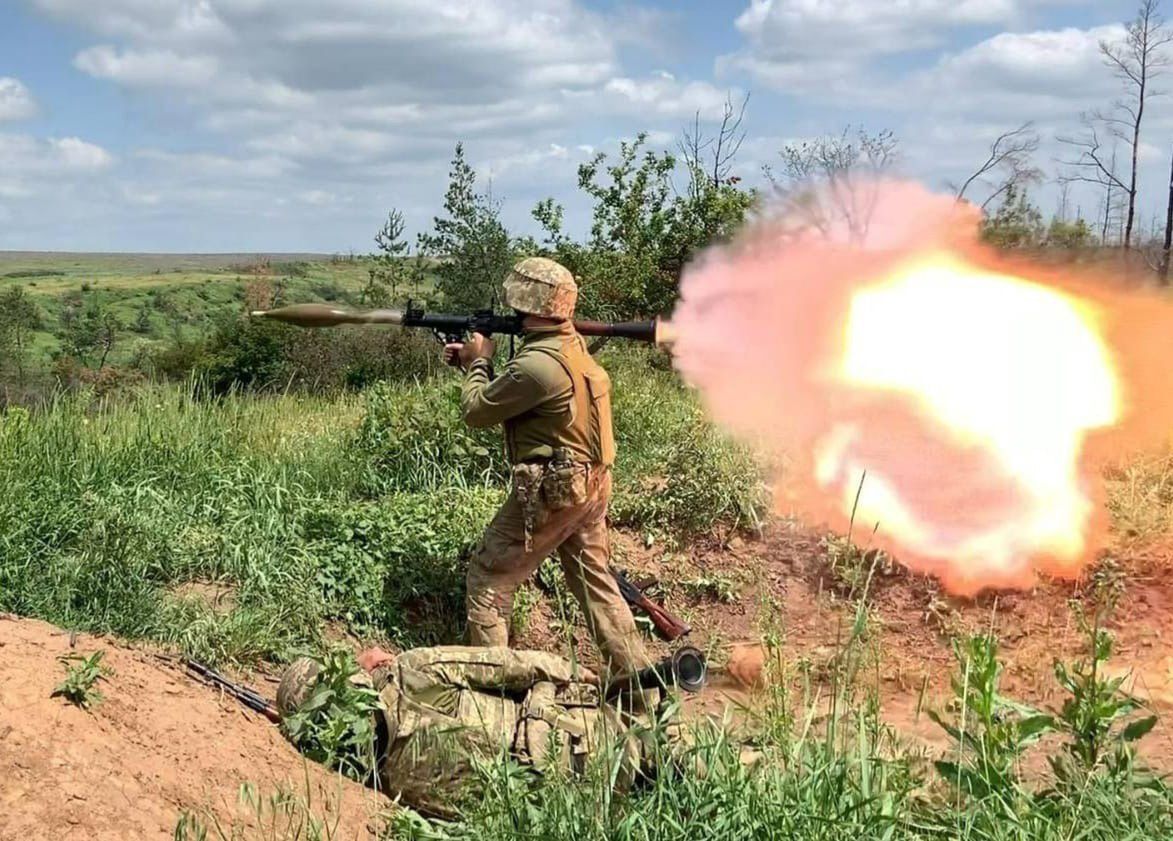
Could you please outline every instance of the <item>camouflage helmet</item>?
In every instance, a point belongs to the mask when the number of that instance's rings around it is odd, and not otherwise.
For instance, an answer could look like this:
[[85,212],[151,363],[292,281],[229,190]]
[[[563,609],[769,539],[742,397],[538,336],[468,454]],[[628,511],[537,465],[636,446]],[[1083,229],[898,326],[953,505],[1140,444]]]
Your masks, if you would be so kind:
[[541,257],[531,257],[518,262],[507,275],[503,284],[505,304],[515,310],[532,315],[558,319],[568,319],[573,316],[577,297],[577,286],[571,272],[555,261]]
[[277,693],[277,707],[283,717],[295,712],[305,701],[322,667],[319,662],[309,657],[300,657],[287,667],[282,676]]

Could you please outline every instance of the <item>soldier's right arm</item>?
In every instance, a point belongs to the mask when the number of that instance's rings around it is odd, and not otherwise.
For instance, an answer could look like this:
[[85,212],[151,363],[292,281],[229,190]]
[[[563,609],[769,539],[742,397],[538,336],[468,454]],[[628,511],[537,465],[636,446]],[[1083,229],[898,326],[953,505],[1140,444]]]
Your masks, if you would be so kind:
[[559,397],[573,389],[569,379],[558,365],[536,355],[523,352],[508,363],[500,375],[493,378],[491,364],[488,360],[477,360],[472,363],[462,385],[461,402],[462,417],[470,427],[491,427],[517,416],[554,397]]
[[571,663],[563,658],[543,652],[529,651],[517,651],[502,647],[441,646],[411,650],[402,655],[398,661],[404,666],[432,676],[440,683],[483,690],[523,691],[541,680],[563,685],[575,679]]

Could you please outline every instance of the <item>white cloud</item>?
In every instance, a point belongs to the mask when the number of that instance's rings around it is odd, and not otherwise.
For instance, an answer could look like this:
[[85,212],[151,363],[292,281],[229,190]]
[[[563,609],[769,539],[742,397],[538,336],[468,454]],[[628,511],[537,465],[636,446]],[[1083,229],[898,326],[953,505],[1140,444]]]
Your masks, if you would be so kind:
[[641,79],[618,77],[608,80],[603,89],[604,94],[613,100],[618,108],[628,109],[633,113],[679,118],[687,118],[698,112],[710,118],[720,114],[728,96],[736,94],[703,81],[680,82],[671,74],[662,71],[649,77]]
[[1117,82],[1104,66],[1099,49],[1100,41],[1116,41],[1124,35],[1123,26],[1113,25],[1084,30],[1072,28],[1024,33],[1001,33],[957,53],[945,56],[932,68],[918,75],[915,81],[917,95],[903,100],[923,108],[925,95],[933,99],[928,105],[954,111],[979,111],[1045,119],[1058,113],[1070,115],[1110,99],[1118,90]]
[[216,77],[217,63],[213,56],[183,56],[168,50],[120,50],[110,45],[100,45],[83,50],[75,58],[74,63],[77,68],[95,77],[107,79],[137,87],[152,87],[200,88],[210,82]]
[[[115,162],[114,157],[103,148],[75,137],[41,139],[22,134],[0,133],[0,198],[8,202],[22,202],[31,210],[27,213],[17,213],[9,206],[8,211],[23,224],[37,218],[47,225],[51,215],[44,210],[70,203],[67,198],[102,182],[100,176],[111,168]],[[89,210],[88,202],[77,203]],[[10,241],[9,246],[20,245]]]
[[20,80],[10,77],[0,77],[0,122],[27,119],[37,114],[37,106],[31,94],[27,88]]
[[767,85],[792,92],[811,93],[833,90],[848,93],[855,84],[870,87],[871,80],[863,70],[873,58],[939,48],[960,31],[1013,24],[1038,7],[1050,5],[1081,5],[1080,0],[837,0],[753,0],[734,22],[746,43],[746,48],[718,60],[719,69],[744,71]]
[[103,148],[74,137],[55,139],[38,139],[26,135],[0,134],[0,173],[9,178],[18,178],[35,174],[65,178],[94,173],[107,169],[115,162],[113,156]]

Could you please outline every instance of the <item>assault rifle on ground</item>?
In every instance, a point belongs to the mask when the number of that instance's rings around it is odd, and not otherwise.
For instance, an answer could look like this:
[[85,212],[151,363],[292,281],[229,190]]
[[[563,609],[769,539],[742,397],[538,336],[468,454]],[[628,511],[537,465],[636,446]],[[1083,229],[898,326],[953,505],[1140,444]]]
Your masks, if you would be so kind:
[[[272,319],[308,328],[328,327],[346,324],[388,324],[432,330],[437,337],[446,343],[457,343],[473,332],[488,336],[497,334],[517,336],[523,333],[523,316],[512,314],[497,314],[488,309],[469,314],[451,314],[429,313],[409,302],[404,310],[386,309],[353,310],[328,304],[297,304],[270,310],[252,311],[251,317]],[[648,321],[620,322],[574,321],[575,330],[583,336],[621,338],[656,344],[667,344],[671,342],[669,326],[657,318]]]
[[263,715],[274,723],[281,723],[280,713],[274,705],[254,690],[230,681],[209,667],[196,661],[185,658],[184,663],[185,667],[203,682],[220,690],[236,699],[245,706]]
[[621,595],[633,609],[638,609],[647,615],[661,636],[670,643],[691,632],[690,626],[647,597],[644,591],[654,584],[653,580],[638,585],[632,582],[623,570],[611,570],[612,574],[618,584]]

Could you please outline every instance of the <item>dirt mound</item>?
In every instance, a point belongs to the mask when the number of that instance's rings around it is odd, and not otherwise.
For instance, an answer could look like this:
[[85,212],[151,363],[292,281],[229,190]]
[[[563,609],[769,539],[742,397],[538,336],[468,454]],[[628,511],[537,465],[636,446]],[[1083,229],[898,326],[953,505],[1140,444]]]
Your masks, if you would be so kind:
[[[332,838],[368,838],[368,827],[388,801],[305,760],[283,739],[275,726],[147,652],[129,649],[107,638],[71,634],[39,621],[0,617],[0,839],[107,839],[172,838],[180,815],[187,810],[201,816],[205,823],[266,825],[265,813],[237,805],[241,784],[252,784],[262,799],[287,790],[333,828]],[[51,694],[65,673],[56,656],[71,653],[88,655],[101,648],[114,674],[98,685],[105,699],[87,712]]]

